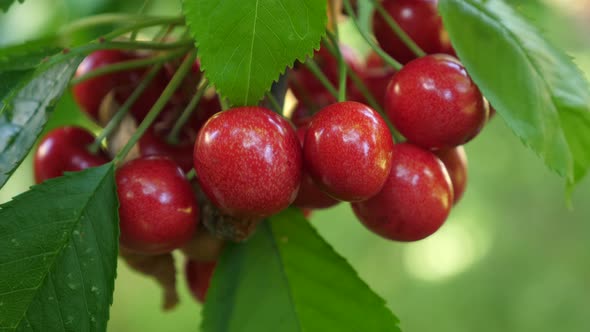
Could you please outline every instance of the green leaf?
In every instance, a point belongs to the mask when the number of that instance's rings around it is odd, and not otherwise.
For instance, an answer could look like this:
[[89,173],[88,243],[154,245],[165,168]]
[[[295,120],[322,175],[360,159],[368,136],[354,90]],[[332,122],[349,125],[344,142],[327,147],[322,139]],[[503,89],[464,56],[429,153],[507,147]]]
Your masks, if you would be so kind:
[[[6,12],[10,7],[16,0],[0,0],[0,10]],[[25,1],[23,0],[18,0],[19,3],[23,3]]]
[[566,178],[570,187],[579,182],[587,172],[590,165],[590,91],[583,75],[567,55],[554,47],[528,22],[502,1],[492,0],[483,3],[476,0],[440,0],[439,9],[456,51],[473,79],[493,106],[522,141],[544,159],[548,167]]
[[0,78],[4,78],[16,75],[16,81],[10,81],[8,87],[3,82],[0,89],[3,99],[0,105],[0,187],[2,187],[16,168],[22,161],[32,147],[46,122],[49,115],[62,94],[67,87],[70,80],[82,58],[77,57],[67,61],[53,65],[49,67],[42,66],[33,73],[28,70],[10,73],[3,73]]
[[114,164],[108,164],[77,173],[71,173],[63,177],[47,181],[16,197],[10,202],[0,206],[0,331],[105,331],[114,287],[118,247],[118,206],[114,178]]
[[260,225],[255,235],[245,243],[228,245],[217,266],[204,309],[202,328],[203,332],[250,332],[275,331],[288,332],[311,331],[399,331],[397,318],[386,308],[384,300],[370,290],[348,263],[333,250],[304,218],[300,211],[294,209],[283,212]]
[[304,61],[306,57],[312,54],[314,48],[319,48],[321,38],[325,32],[327,17],[326,1],[310,0],[257,0],[253,1],[233,0],[183,0],[183,9],[189,29],[197,42],[202,69],[221,95],[228,98],[233,105],[254,105],[262,98],[271,85],[288,66],[292,66],[296,60]]
[[45,59],[63,50],[58,44],[59,39],[54,37],[45,37],[43,38],[37,39],[18,44],[11,45],[0,48],[0,71],[10,71],[35,68]]

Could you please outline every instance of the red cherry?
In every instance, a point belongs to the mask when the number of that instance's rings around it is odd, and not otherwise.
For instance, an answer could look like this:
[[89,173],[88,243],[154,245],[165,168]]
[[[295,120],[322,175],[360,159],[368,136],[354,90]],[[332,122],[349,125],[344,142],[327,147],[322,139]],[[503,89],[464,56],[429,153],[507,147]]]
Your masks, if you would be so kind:
[[304,167],[316,184],[324,191],[336,199],[347,201],[357,201],[364,200],[378,193],[386,181],[390,170],[393,147],[393,139],[385,122],[377,112],[363,104],[355,102],[341,102],[325,107],[313,117],[306,133],[304,147]]
[[240,107],[217,113],[200,130],[194,149],[194,164],[200,186],[210,201],[223,212],[234,217],[252,218],[269,216],[282,210],[291,204],[296,197],[301,180],[301,147],[296,135],[290,124],[283,118],[270,110],[260,107]]
[[139,145],[140,155],[145,157],[150,156],[159,156],[168,157],[179,165],[184,172],[189,172],[193,167],[193,161],[192,152],[194,147],[194,143],[196,135],[190,135],[183,132],[179,143],[175,144],[168,143],[166,140],[167,138],[168,130],[160,129],[156,127],[152,127],[143,135],[139,141]]
[[190,290],[192,294],[200,303],[204,303],[208,289],[209,289],[210,283],[212,277],[217,263],[216,261],[210,262],[201,262],[193,260],[188,260],[186,264],[185,270],[185,274]]
[[336,102],[336,99],[330,94],[326,91],[325,93],[318,93],[311,95],[309,99],[299,100],[290,118],[292,123],[298,128],[303,126],[307,126],[311,120],[312,116],[324,107]]
[[439,148],[452,147],[464,144],[477,135],[486,122],[489,113],[478,88],[471,79],[465,69],[458,60],[448,55],[437,54],[423,57],[410,62],[394,75],[387,89],[385,108],[395,127],[411,142],[426,148]]
[[184,174],[177,164],[167,158],[155,157],[133,159],[119,168],[116,175],[117,191],[120,204],[119,212],[120,220],[120,244],[131,251],[147,254],[159,254],[169,252],[184,245],[192,238],[198,223],[199,209],[191,187]]
[[89,152],[87,147],[94,142],[95,138],[92,134],[85,129],[77,127],[63,127],[52,130],[42,140],[37,149],[34,158],[34,170],[36,183],[40,183],[48,179],[61,176],[65,171],[79,171],[107,163],[109,159],[106,154],[102,151],[95,155]]
[[[73,87],[74,98],[83,110],[94,119],[98,119],[99,111],[102,100],[110,91],[114,90],[116,99],[121,105],[128,98],[147,73],[147,69],[132,69],[134,70],[121,71],[109,74],[102,75],[82,82]],[[117,50],[100,50],[92,53],[85,58],[79,66],[74,76],[78,77],[105,66],[127,61],[138,59],[138,55]],[[138,120],[142,120],[158,98],[165,87],[167,81],[162,70],[146,88],[139,98],[132,106],[132,112]]]
[[[443,26],[442,20],[437,11],[437,0],[386,0],[382,2],[384,8],[413,41],[428,54],[437,53],[443,53],[451,49],[450,41],[448,35]],[[401,63],[404,64],[416,58],[413,52],[407,47],[403,41],[399,39],[389,26],[381,14],[375,11],[373,19],[373,31],[381,47],[390,55]]]
[[[324,209],[335,205],[339,203],[339,201],[329,196],[320,189],[313,181],[308,173],[304,169],[303,172],[301,184],[297,197],[293,203],[293,205],[302,209],[304,213],[310,209]],[[306,127],[300,127],[297,131],[297,135],[302,146],[303,146],[306,132]]]
[[212,95],[204,95],[199,102],[196,109],[191,116],[189,120],[189,125],[192,130],[199,131],[201,127],[205,124],[207,120],[213,116],[213,115],[222,111],[222,108],[217,93]]
[[392,168],[388,180],[380,193],[365,201],[352,204],[354,213],[367,228],[385,238],[398,241],[416,241],[424,238],[432,234],[442,226],[450,211],[453,200],[452,186],[448,174],[441,161],[432,153],[411,144],[405,143],[395,145]]
[[[336,101],[316,77],[305,65],[301,64],[295,69],[291,71],[290,80],[290,85],[293,92],[299,101],[306,103],[309,101],[314,101],[317,94],[324,95],[329,95],[332,99],[330,103]],[[322,47],[314,53],[314,59],[322,71],[326,76],[333,86],[337,88],[339,83],[339,70],[337,58],[331,54],[327,48]],[[344,60],[352,70],[358,73],[362,72],[362,63],[359,56],[354,49],[341,43],[340,50]],[[347,77],[347,86],[349,93],[354,89],[354,85],[351,79]]]
[[[103,75],[82,82],[74,86],[73,91],[74,98],[80,107],[94,119],[98,118],[99,108],[103,98],[112,90],[118,86],[125,85],[129,85],[128,73],[124,72],[115,72],[115,73]],[[101,67],[131,60],[134,58],[131,54],[116,50],[100,50],[92,53],[85,58],[80,64],[76,72],[75,77],[81,76]]]
[[[396,71],[392,68],[386,65],[382,59],[374,52],[372,52],[367,59],[366,65],[360,76],[366,86],[376,99],[377,103],[384,106],[387,85],[388,85]],[[351,96],[351,99],[363,103],[367,103],[367,102],[363,95],[358,90],[352,90],[359,96]]]
[[466,188],[468,176],[467,169],[467,157],[463,146],[458,146],[458,147],[436,151],[435,153],[446,167],[452,183],[454,195],[454,203],[456,204],[461,198]]

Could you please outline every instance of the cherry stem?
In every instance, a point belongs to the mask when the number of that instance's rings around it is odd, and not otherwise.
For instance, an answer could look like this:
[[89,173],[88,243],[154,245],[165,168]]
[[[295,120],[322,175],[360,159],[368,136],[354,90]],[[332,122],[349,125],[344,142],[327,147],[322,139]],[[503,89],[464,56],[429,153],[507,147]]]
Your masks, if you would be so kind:
[[129,70],[137,68],[146,67],[154,64],[166,62],[169,60],[176,58],[185,53],[186,53],[186,50],[181,50],[179,51],[171,52],[167,54],[142,59],[126,61],[109,65],[107,65],[91,71],[83,75],[78,77],[71,80],[70,84],[75,85],[87,80],[100,76],[116,72]]
[[189,181],[190,181],[196,177],[196,172],[194,168],[192,168],[187,174],[186,172],[185,178]]
[[[143,4],[142,5],[138,11],[139,16],[140,15],[144,13],[148,7],[150,3],[150,0],[144,0]],[[130,36],[130,40],[136,40],[139,29],[135,29],[137,30],[132,31]]]
[[179,140],[180,133],[182,129],[188,120],[204,94],[209,86],[207,79],[203,77],[197,86],[199,87],[187,105],[174,125],[174,126],[167,137],[167,142],[170,144],[178,144]]
[[[398,132],[390,121],[388,116],[385,113],[382,106],[379,104],[374,96],[370,91],[363,81],[355,71],[350,68],[349,64],[345,64],[348,66],[348,73],[356,87],[361,93],[371,107],[378,112],[387,124],[390,130],[390,131],[396,142],[399,142],[403,140],[403,136]],[[329,51],[334,55],[337,51],[333,45],[334,39],[334,35],[328,31],[327,37],[332,41],[332,44],[328,43],[325,43]]]
[[132,105],[136,102],[147,87],[153,80],[158,72],[163,68],[163,63],[159,63],[152,67],[145,77],[134,90],[117,112],[97,137],[94,142],[90,145],[89,150],[91,153],[96,154],[101,147],[102,141],[110,135],[113,131],[117,129],[119,125],[129,111]]
[[320,82],[328,91],[331,95],[332,94],[334,98],[338,98],[338,92],[336,89],[329,80],[319,67],[313,58],[310,58],[305,61],[305,65]]
[[60,63],[68,59],[77,57],[78,56],[85,56],[95,51],[111,49],[116,50],[137,50],[146,49],[159,50],[182,49],[185,51],[189,47],[194,47],[194,40],[188,38],[186,39],[182,39],[178,41],[169,43],[133,41],[111,41],[88,44],[70,49],[67,53],[62,53],[53,57],[42,65],[47,66],[51,66],[57,63]]
[[220,95],[218,97],[221,107],[222,111],[228,110],[230,108],[230,104],[228,100]]
[[270,103],[275,112],[279,114],[282,114],[282,107],[277,99],[272,93],[268,92],[266,92],[265,96]]
[[386,63],[397,71],[401,70],[402,64],[390,56],[377,45],[366,31],[360,27],[358,23],[358,19],[355,15],[349,0],[344,0],[343,4],[347,13],[352,20],[356,28],[365,40],[371,47]]
[[399,25],[389,14],[384,8],[380,2],[375,0],[371,0],[375,7],[375,8],[384,19],[393,32],[399,37],[402,41],[417,57],[421,57],[427,55],[407,34]]
[[330,14],[332,19],[334,32],[332,34],[328,29],[327,33],[335,47],[336,54],[333,54],[337,57],[338,63],[339,79],[338,96],[338,102],[342,102],[346,100],[346,87],[347,69],[347,65],[344,59],[341,51],[339,45],[339,36],[337,19],[336,6],[330,6]]
[[192,49],[183,61],[166,87],[152,107],[133,135],[127,143],[114,159],[116,164],[125,158],[132,148],[143,135],[156,119],[167,103],[179,87],[190,70],[196,58],[196,50]]
[[113,31],[108,35],[116,36],[136,30],[146,27],[159,25],[182,24],[185,20],[181,17],[158,17],[141,15],[117,14],[110,13],[108,14],[104,14],[96,15],[80,19],[60,29],[58,33],[62,39],[80,30],[91,28],[96,26],[116,24],[124,24],[135,23],[123,28]]

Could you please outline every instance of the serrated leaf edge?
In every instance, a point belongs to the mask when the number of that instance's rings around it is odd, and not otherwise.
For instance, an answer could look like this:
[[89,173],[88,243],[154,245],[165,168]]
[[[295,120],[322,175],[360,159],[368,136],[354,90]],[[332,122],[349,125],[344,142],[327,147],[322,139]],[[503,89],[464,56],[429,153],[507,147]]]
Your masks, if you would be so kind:
[[[47,272],[40,281],[37,287],[35,287],[35,294],[41,288],[58,260],[62,255],[64,250],[67,246],[67,244],[72,242],[73,233],[78,225],[80,225],[80,220],[88,204],[96,195],[96,190],[94,190],[85,203],[84,208],[82,208],[76,216],[77,222],[73,223],[73,226],[69,232],[69,235],[63,245],[57,250],[52,261],[48,266]],[[51,184],[51,182],[63,180],[64,177],[67,178],[74,176],[81,172],[66,172],[63,177],[51,179],[39,185],[32,186],[29,190],[34,190],[43,186]],[[24,312],[21,318],[13,328],[17,329],[25,318],[26,319],[30,306],[36,295],[34,296]],[[105,170],[105,173],[95,188],[100,188],[110,172]],[[9,202],[0,205],[0,209],[6,208],[12,202],[20,199],[20,195],[15,197]],[[113,299],[112,294],[109,299],[109,304],[112,305]],[[113,163],[108,163],[110,168],[114,167]],[[87,305],[86,295],[84,291],[85,302]],[[84,288],[84,284],[82,282],[82,288]],[[78,258],[77,253],[75,258]],[[105,168],[106,166],[100,166]],[[114,286],[114,280],[113,282],[113,288]]]
[[[293,69],[294,65],[298,61],[303,63],[307,58],[313,56],[314,52],[319,50],[321,46],[321,42],[326,35],[327,30],[324,29],[320,39],[311,51],[301,56],[295,58],[292,64],[288,64],[283,70],[279,72],[277,76],[269,85],[264,92],[265,94],[270,92],[271,88],[274,83],[278,82],[281,76],[285,74],[288,70]],[[190,28],[192,24],[190,20],[185,20],[189,31],[195,42],[195,46],[198,50],[200,46],[197,39],[193,34],[193,30]],[[210,77],[208,73],[207,65],[201,61],[201,70],[209,82],[213,82]],[[193,11],[185,6],[185,3],[191,0],[182,0],[183,13],[184,11],[186,19],[186,13],[190,13]],[[219,87],[215,86],[215,90],[220,97],[229,99]],[[327,22],[327,9],[326,10],[326,15],[324,15],[324,20],[323,24],[326,28]],[[258,104],[264,97],[264,93],[257,102]],[[325,7],[327,8],[327,2]],[[230,103],[232,102],[230,99]]]

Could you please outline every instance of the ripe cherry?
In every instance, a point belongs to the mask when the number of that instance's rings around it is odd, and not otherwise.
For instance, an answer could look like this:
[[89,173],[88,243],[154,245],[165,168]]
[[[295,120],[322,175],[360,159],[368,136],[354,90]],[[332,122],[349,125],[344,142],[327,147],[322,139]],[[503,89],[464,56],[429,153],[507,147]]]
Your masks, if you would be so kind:
[[[144,69],[134,69],[132,70],[120,71],[95,77],[84,81],[75,85],[73,89],[74,98],[80,107],[89,115],[94,119],[98,119],[99,111],[102,100],[109,92],[114,91],[116,100],[121,104],[128,98],[148,71]],[[139,59],[138,55],[118,50],[100,50],[92,53],[85,58],[79,66],[74,76],[79,77],[102,67],[122,62]],[[153,80],[132,107],[132,112],[138,120],[142,120],[160,95],[165,87],[166,80],[163,70]]]
[[168,130],[155,127],[152,127],[143,135],[139,141],[139,148],[141,156],[161,156],[168,157],[179,165],[184,172],[187,172],[191,170],[193,166],[193,162],[192,153],[194,145],[195,135],[194,136],[183,133],[179,143],[173,144],[167,142],[167,138]]
[[[428,54],[439,53],[446,53],[451,50],[451,46],[449,38],[443,26],[442,20],[437,11],[437,0],[386,0],[382,2],[383,7],[406,34],[421,48]],[[383,17],[379,12],[375,11],[373,19],[373,31],[381,47],[390,55],[401,63],[404,64],[416,58],[414,54],[396,34],[392,30]]]
[[393,149],[393,139],[385,122],[377,112],[363,104],[355,102],[341,102],[325,107],[313,117],[306,132],[304,147],[304,167],[316,184],[324,191],[336,199],[347,201],[359,201],[364,200],[378,193],[384,184],[389,174]]
[[193,260],[188,260],[186,264],[185,270],[187,282],[192,294],[200,303],[204,303],[208,289],[209,289],[211,279],[217,263],[216,261],[210,262],[201,262]]
[[452,186],[447,172],[442,163],[433,153],[408,143],[395,145],[392,169],[386,183],[381,192],[366,201],[354,203],[352,205],[354,213],[367,228],[385,238],[398,241],[416,241],[424,238],[432,234],[442,226],[450,211],[453,200]]
[[[308,173],[304,169],[300,188],[297,197],[293,203],[293,205],[304,210],[315,209],[322,209],[334,206],[339,203],[339,201],[329,196],[320,189],[313,181]],[[297,135],[303,147],[306,131],[306,127],[301,127],[297,129]]]
[[88,146],[94,142],[95,137],[85,129],[77,127],[61,127],[50,132],[43,138],[36,151],[34,158],[34,170],[36,183],[40,183],[48,179],[61,176],[65,171],[79,171],[107,163],[109,159],[103,151],[93,155],[88,149]]
[[159,254],[169,252],[184,245],[192,238],[198,223],[199,209],[192,189],[179,166],[169,159],[160,157],[148,157],[133,160],[120,167],[116,174],[117,191],[120,204],[119,212],[120,222],[120,242],[122,246],[131,251],[147,254]]
[[468,176],[467,169],[468,165],[467,161],[467,157],[463,146],[456,146],[458,147],[436,151],[435,153],[444,164],[449,174],[453,186],[454,198],[454,203],[457,203],[463,195],[466,188]]
[[298,100],[298,103],[292,113],[290,117],[292,123],[298,128],[303,126],[307,126],[311,120],[314,114],[324,107],[336,102],[336,100],[331,94],[326,91],[325,93],[317,93],[313,94],[307,99]]
[[457,59],[447,55],[437,54],[423,57],[412,61],[404,66],[399,72],[395,74],[387,89],[385,108],[388,115],[395,126],[409,141],[425,148],[439,148],[452,147],[464,144],[476,136],[487,121],[488,109],[478,88],[471,79],[465,69]]
[[[328,95],[333,98],[324,86],[310,70],[305,65],[300,64],[296,69],[292,70],[289,79],[292,90],[295,95],[300,102],[314,101],[316,99],[315,94]],[[324,74],[334,87],[338,87],[339,79],[339,71],[338,60],[326,47],[322,47],[314,53],[314,59]],[[344,60],[352,70],[358,73],[362,72],[362,63],[359,56],[354,49],[341,43],[340,50]],[[349,92],[355,89],[351,79],[347,77],[347,86]],[[333,99],[329,102],[334,102],[337,100]]]
[[204,95],[199,102],[196,109],[191,116],[189,120],[188,125],[190,128],[198,133],[200,129],[206,122],[210,118],[215,114],[221,112],[222,108],[219,99],[218,95],[214,93],[215,94],[209,95]]
[[300,185],[302,164],[300,143],[289,122],[276,113],[261,107],[239,107],[215,114],[200,130],[194,149],[194,165],[201,188],[210,201],[223,212],[234,217],[261,218],[277,213],[291,204],[296,196]]
[[[374,52],[369,54],[367,59],[366,66],[360,74],[361,79],[380,105],[384,105],[385,103],[386,88],[395,73],[394,69],[386,65],[382,59]],[[357,90],[353,90],[353,94],[350,99],[363,103],[367,103],[365,97]]]
[[[124,72],[115,72],[115,73],[103,75],[84,81],[74,86],[73,91],[74,98],[80,107],[94,119],[98,118],[99,108],[103,98],[112,90],[118,86],[129,84],[128,73]],[[100,50],[92,53],[83,60],[77,69],[75,76],[79,77],[101,67],[131,60],[134,58],[131,54],[117,50]]]

